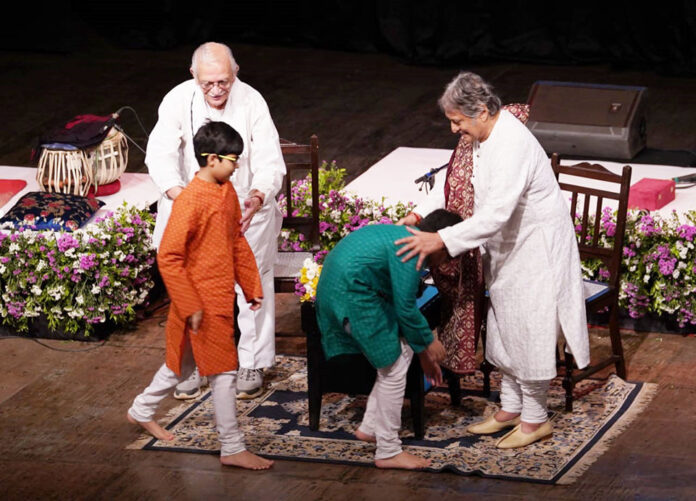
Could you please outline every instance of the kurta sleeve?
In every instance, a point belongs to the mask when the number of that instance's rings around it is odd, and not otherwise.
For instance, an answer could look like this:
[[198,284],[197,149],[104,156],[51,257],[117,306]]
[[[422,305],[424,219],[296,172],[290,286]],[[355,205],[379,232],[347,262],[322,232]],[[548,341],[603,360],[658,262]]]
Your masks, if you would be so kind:
[[249,162],[253,177],[250,190],[255,189],[265,194],[264,203],[275,198],[281,187],[283,178],[287,172],[280,147],[278,133],[274,125],[267,104],[259,94],[257,101],[252,106],[250,154]]
[[171,216],[165,230],[157,257],[159,269],[172,302],[183,317],[187,318],[194,313],[203,309],[203,303],[194,286],[192,278],[184,267],[187,251],[187,244],[194,239],[195,228],[203,225],[197,216],[196,211],[187,201],[184,197],[179,197],[174,202]]
[[176,93],[177,88],[165,96],[158,110],[158,120],[150,135],[148,142],[145,161],[150,175],[153,181],[163,194],[172,187],[179,186],[183,187],[187,185],[187,180],[183,179],[178,167],[180,154],[179,149],[183,139],[183,118],[180,112],[181,102]]
[[241,216],[241,211],[238,199],[236,195],[232,197],[233,211],[232,220],[234,221],[233,228],[233,251],[235,280],[241,287],[247,302],[254,298],[263,298],[263,291],[255,258],[253,253],[245,237],[240,235],[241,226],[238,222]]
[[389,269],[393,290],[393,302],[400,333],[415,353],[421,353],[433,340],[433,335],[425,318],[418,308],[416,300],[419,284],[419,276],[415,268],[416,261],[415,257],[405,263],[401,262],[399,257],[392,253],[394,257],[389,256]]
[[456,256],[466,251],[480,246],[501,230],[511,217],[528,187],[530,175],[534,168],[530,145],[521,137],[509,137],[504,145],[497,147],[484,162],[486,182],[475,189],[484,191],[477,196],[478,203],[471,217],[455,225],[443,229],[438,232],[451,256]]

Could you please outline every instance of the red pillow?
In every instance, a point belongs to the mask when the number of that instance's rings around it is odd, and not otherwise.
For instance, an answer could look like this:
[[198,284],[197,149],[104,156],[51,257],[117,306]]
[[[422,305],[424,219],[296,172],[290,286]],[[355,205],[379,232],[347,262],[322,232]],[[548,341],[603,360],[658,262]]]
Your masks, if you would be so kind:
[[114,182],[98,186],[97,190],[95,195],[94,186],[90,187],[87,195],[88,197],[101,196],[106,196],[114,194],[120,191],[121,185],[119,180],[114,181]]

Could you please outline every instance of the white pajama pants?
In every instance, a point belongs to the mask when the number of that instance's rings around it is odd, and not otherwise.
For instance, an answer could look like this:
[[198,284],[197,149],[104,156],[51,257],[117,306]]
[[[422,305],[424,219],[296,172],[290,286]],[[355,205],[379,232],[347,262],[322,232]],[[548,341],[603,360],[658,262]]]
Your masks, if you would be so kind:
[[403,339],[401,339],[401,353],[397,360],[391,365],[377,370],[377,379],[368,398],[365,414],[359,428],[360,432],[376,437],[376,448],[375,459],[385,459],[390,458],[402,452],[401,441],[399,437],[399,433],[401,426],[401,412],[405,393],[407,372],[413,356],[413,351]]
[[[249,369],[260,369],[274,366],[275,359],[275,312],[274,267],[277,255],[277,239],[280,231],[281,219],[280,212],[275,204],[267,207],[255,215],[245,235],[255,257],[261,280],[264,298],[260,309],[256,311],[250,310],[250,305],[245,299],[240,286],[236,286],[237,300],[239,311],[237,320],[240,331],[240,338],[237,348],[240,368]],[[240,195],[240,201],[244,199]]]
[[[209,384],[211,389],[217,430],[221,446],[221,456],[227,456],[241,452],[246,449],[242,432],[238,426],[236,414],[236,386],[237,370],[208,376]],[[195,368],[195,363],[189,343],[186,348],[182,361],[180,377],[164,364],[159,368],[150,384],[142,393],[137,396],[128,412],[136,421],[142,422],[152,421],[157,408],[162,400],[169,395],[175,386],[189,377]]]
[[529,423],[542,423],[548,420],[547,407],[547,395],[550,383],[550,380],[535,381],[521,380],[512,375],[502,371],[501,392],[501,407],[503,411],[514,413],[521,413],[521,421]]

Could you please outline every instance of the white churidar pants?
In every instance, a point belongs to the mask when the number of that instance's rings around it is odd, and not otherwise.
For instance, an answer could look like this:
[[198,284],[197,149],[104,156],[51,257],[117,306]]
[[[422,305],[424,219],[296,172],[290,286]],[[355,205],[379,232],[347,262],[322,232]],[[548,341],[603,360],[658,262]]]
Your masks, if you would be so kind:
[[378,369],[376,381],[368,398],[364,418],[359,428],[360,432],[376,437],[376,448],[375,459],[385,459],[390,458],[402,452],[401,441],[399,437],[399,433],[401,426],[401,415],[406,385],[406,375],[413,356],[413,351],[403,339],[400,339],[402,353],[392,365],[384,368]]
[[521,380],[507,373],[502,372],[501,391],[501,407],[503,411],[514,413],[521,413],[521,421],[529,423],[542,423],[548,420],[547,405],[547,395],[550,383],[550,380],[533,381],[525,380]]
[[[211,389],[217,430],[221,447],[221,456],[236,454],[245,450],[243,435],[238,426],[236,414],[236,386],[237,370],[208,376],[209,384]],[[142,393],[137,396],[128,412],[136,421],[142,422],[152,421],[157,408],[162,400],[169,395],[175,386],[189,377],[195,368],[195,362],[188,342],[182,359],[181,378],[164,364],[159,368],[150,384]]]
[[281,221],[280,212],[274,204],[255,215],[250,226],[244,235],[247,240],[256,259],[257,266],[259,270],[264,297],[260,309],[256,311],[250,310],[250,306],[245,299],[240,287],[236,285],[237,301],[239,312],[237,320],[240,331],[240,339],[237,347],[239,364],[240,368],[251,369],[258,369],[272,367],[275,362],[275,312],[274,267],[277,255],[277,242]]

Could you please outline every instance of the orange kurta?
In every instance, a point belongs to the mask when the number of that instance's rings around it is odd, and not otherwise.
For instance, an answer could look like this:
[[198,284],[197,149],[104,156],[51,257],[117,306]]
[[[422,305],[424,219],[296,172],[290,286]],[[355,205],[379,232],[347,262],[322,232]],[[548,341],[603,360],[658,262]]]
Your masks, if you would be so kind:
[[[237,351],[234,342],[234,321],[235,283],[239,283],[247,300],[262,296],[262,288],[254,256],[246,240],[240,233],[241,208],[235,191],[230,181],[222,185],[205,181],[195,177],[176,199],[158,253],[158,266],[171,300],[171,304],[166,331],[166,365],[180,376],[182,352],[185,342],[185,336],[189,336],[195,360],[201,375],[211,375],[238,369]],[[186,319],[200,309],[205,313],[198,334],[190,335],[186,327]]]

